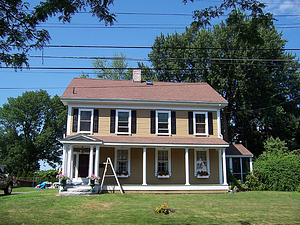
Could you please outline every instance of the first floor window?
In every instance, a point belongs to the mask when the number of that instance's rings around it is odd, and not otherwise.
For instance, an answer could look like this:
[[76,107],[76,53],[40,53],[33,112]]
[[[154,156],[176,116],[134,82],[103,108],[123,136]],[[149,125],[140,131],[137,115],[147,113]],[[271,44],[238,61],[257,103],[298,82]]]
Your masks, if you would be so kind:
[[88,133],[92,133],[92,126],[93,110],[91,109],[79,109],[78,126],[79,126],[78,130],[79,132]]
[[116,129],[116,133],[130,134],[131,132],[131,111],[129,110],[117,110],[116,112],[117,124]]
[[170,154],[170,150],[156,150],[156,175],[159,176],[164,176],[169,177],[171,174]]
[[115,161],[116,167],[116,174],[119,176],[129,176],[130,172],[129,170],[130,166],[130,151],[127,149],[116,149],[116,163]]
[[209,150],[195,150],[195,175],[198,177],[206,177],[210,175],[209,162]]

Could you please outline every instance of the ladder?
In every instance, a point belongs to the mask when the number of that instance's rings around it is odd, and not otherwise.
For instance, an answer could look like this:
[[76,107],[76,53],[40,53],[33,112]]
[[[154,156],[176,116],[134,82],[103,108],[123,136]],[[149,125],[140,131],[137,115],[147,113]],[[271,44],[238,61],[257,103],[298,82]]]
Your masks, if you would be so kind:
[[[103,174],[103,178],[101,182],[100,190],[100,194],[101,193],[103,189],[103,184],[106,176],[107,177],[115,177],[115,179],[117,183],[120,190],[121,194],[123,194],[123,191],[120,184],[116,174],[110,158],[111,157],[107,157],[106,163],[104,163],[105,165],[104,173]],[[108,165],[110,165],[113,173],[113,175],[106,175]]]

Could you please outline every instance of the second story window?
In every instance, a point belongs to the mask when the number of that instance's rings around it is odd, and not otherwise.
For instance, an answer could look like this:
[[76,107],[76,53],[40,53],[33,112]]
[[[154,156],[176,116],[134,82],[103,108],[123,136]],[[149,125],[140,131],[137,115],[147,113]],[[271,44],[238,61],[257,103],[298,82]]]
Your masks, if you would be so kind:
[[207,112],[194,112],[194,135],[208,135],[208,119]]
[[159,135],[171,135],[171,112],[169,111],[156,111],[156,134]]
[[93,110],[91,109],[79,109],[78,124],[78,131],[82,133],[92,133],[93,121]]
[[131,110],[116,110],[116,125],[117,123],[116,129],[116,133],[119,134],[130,134],[131,132]]

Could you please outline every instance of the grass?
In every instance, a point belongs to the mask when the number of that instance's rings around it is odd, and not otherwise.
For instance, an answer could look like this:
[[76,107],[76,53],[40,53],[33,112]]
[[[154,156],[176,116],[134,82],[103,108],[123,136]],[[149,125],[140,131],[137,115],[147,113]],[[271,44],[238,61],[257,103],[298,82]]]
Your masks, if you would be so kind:
[[[27,192],[8,196],[0,195],[0,224],[113,224],[245,224],[272,224],[276,223],[287,224],[291,224],[300,223],[300,193],[296,192],[243,192],[231,194],[122,194],[104,194],[92,196],[58,196],[58,190],[38,190],[31,188],[17,188],[13,192]],[[168,198],[168,207],[175,211],[167,215],[155,213],[155,207],[162,205]]]

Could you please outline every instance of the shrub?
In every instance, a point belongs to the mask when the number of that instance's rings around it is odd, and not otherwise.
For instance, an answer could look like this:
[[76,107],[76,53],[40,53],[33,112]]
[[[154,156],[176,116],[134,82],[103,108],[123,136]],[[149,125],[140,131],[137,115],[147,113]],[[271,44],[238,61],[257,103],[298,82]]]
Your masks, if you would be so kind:
[[172,209],[169,209],[167,205],[168,204],[168,200],[166,200],[166,202],[162,205],[160,207],[156,207],[155,210],[156,213],[160,213],[169,214],[170,211],[171,213]]
[[250,176],[247,184],[254,189],[262,190],[285,191],[296,191],[297,187],[300,183],[300,156],[295,152],[289,152],[285,142],[280,140],[279,138],[269,138],[265,143],[265,151],[255,160],[254,165],[255,172],[252,177]]

